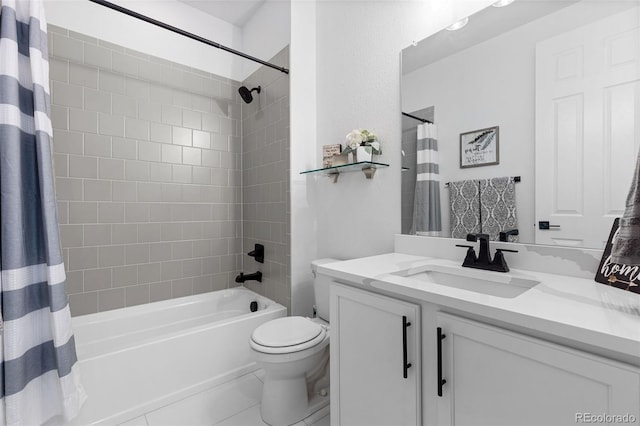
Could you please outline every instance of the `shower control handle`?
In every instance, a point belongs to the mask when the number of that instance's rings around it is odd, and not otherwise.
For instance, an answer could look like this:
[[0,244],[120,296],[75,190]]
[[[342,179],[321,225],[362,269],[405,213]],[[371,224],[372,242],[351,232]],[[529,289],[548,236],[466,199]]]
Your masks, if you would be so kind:
[[260,244],[255,244],[254,249],[248,253],[248,256],[253,257],[256,261],[260,263],[264,263],[264,245]]

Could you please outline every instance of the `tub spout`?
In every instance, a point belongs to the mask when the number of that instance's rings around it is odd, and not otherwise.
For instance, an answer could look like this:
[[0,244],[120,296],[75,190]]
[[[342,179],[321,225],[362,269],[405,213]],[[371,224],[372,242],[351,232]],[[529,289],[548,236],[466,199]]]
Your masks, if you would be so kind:
[[236,275],[235,281],[238,283],[244,283],[245,281],[254,280],[259,281],[257,282],[262,282],[262,274],[261,270],[251,274],[245,274],[241,272],[237,277]]

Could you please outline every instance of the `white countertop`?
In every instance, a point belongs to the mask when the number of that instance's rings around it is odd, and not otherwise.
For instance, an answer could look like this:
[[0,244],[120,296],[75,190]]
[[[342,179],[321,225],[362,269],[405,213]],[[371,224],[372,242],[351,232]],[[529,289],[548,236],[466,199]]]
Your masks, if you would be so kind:
[[541,283],[514,298],[504,298],[427,282],[407,276],[402,276],[397,273],[431,264],[459,267],[461,262],[397,253],[380,255],[320,265],[317,272],[344,282],[380,290],[485,317],[542,333],[568,339],[622,354],[627,358],[638,360],[636,365],[640,365],[640,295],[607,286],[588,279],[520,270],[510,270],[509,275],[533,278]]

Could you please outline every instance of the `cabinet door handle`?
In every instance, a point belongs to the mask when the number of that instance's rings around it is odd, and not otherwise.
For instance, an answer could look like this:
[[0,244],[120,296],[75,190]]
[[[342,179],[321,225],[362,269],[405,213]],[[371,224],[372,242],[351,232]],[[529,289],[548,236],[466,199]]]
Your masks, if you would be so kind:
[[437,327],[437,376],[438,383],[437,389],[438,389],[437,393],[439,397],[443,397],[443,386],[446,382],[446,380],[442,378],[442,340],[447,337],[442,332],[442,327]]
[[407,352],[407,327],[411,326],[411,322],[408,322],[406,316],[402,316],[403,326],[403,378],[408,379],[408,369],[413,365],[407,362],[408,355]]

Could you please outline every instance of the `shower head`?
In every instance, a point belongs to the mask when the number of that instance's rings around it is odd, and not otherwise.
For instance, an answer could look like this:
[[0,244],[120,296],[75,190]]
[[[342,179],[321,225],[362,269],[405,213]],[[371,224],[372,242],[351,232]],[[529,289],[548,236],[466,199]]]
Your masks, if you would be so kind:
[[259,86],[250,90],[245,86],[241,86],[238,90],[238,91],[244,102],[248,104],[252,102],[253,101],[253,97],[251,93],[251,92],[255,91],[259,94],[261,91],[261,86]]

